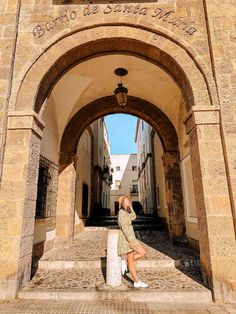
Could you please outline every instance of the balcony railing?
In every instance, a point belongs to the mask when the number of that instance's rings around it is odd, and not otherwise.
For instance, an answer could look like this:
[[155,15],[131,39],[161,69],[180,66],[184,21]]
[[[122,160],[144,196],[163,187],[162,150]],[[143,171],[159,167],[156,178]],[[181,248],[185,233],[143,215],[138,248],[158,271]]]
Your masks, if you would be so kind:
[[113,176],[111,175],[109,175],[109,176],[108,182],[111,186],[113,182]]

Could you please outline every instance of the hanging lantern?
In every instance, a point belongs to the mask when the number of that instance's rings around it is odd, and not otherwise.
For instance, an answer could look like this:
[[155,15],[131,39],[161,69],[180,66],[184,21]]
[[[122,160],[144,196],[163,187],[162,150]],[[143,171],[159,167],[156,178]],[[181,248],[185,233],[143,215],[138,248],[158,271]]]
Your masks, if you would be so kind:
[[127,97],[128,89],[125,87],[124,87],[122,83],[118,83],[118,85],[114,92],[116,96],[117,102],[121,107],[123,107],[127,105]]
[[117,84],[119,85],[117,87],[114,91],[115,96],[116,95],[117,102],[123,109],[127,104],[127,98],[128,90],[127,88],[123,86],[122,79],[123,76],[127,75],[128,71],[127,70],[122,68],[119,68],[115,70],[115,73],[116,75],[121,77],[121,82]]

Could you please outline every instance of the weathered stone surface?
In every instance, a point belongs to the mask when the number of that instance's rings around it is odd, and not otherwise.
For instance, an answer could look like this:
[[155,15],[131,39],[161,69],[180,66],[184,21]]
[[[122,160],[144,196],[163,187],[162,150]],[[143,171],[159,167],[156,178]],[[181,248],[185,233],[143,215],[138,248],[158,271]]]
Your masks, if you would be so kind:
[[[66,70],[78,62],[103,54],[112,53],[126,53],[140,57],[164,68],[181,89],[188,118],[185,122],[190,141],[190,150],[197,207],[201,261],[212,287],[216,300],[232,299],[235,294],[235,285],[236,271],[232,256],[235,244],[236,216],[236,166],[235,155],[236,121],[235,116],[236,110],[235,73],[236,69],[235,48],[236,39],[235,6],[233,1],[224,2],[217,0],[204,1],[204,5],[199,1],[187,1],[179,0],[142,3],[136,9],[132,3],[130,9],[121,4],[79,5],[56,6],[54,1],[23,1],[20,6],[16,1],[2,0],[0,18],[0,61],[1,65],[0,98],[0,174],[1,178],[0,207],[1,218],[6,222],[0,230],[2,248],[0,258],[0,269],[7,269],[0,286],[3,287],[0,297],[14,296],[20,283],[29,279],[29,258],[32,245],[32,219],[35,208],[37,173],[43,124],[39,116],[43,111],[44,102],[55,83]],[[73,160],[74,150],[70,150],[72,137],[70,131],[62,144],[59,185],[57,236],[65,243],[72,236],[73,180],[73,173],[66,175],[67,167]],[[154,116],[146,102],[144,111],[132,107],[129,113],[134,114],[138,112],[163,135],[163,144],[168,152],[178,152],[178,136],[173,128],[155,111]],[[176,222],[173,231],[179,235],[184,233],[184,221],[179,214],[182,206],[179,178],[175,177],[170,197],[171,204],[170,209]],[[83,120],[84,125],[97,116],[88,111]],[[105,115],[106,111],[99,110],[96,114]],[[15,257],[11,258],[13,246],[15,251]],[[25,218],[30,218],[28,225]],[[224,231],[223,225],[227,225]]]
[[58,181],[58,194],[56,216],[56,234],[55,245],[62,246],[69,246],[72,240],[74,220],[74,213],[75,191],[75,187],[76,175],[74,165],[72,162],[65,170],[59,174]]

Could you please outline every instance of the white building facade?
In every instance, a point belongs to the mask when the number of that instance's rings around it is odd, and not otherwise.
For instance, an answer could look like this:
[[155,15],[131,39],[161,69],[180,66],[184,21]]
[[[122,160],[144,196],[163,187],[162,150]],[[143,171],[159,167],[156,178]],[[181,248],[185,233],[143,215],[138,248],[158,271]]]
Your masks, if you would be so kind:
[[106,209],[108,215],[110,203],[110,194],[112,179],[110,171],[111,164],[110,155],[110,144],[107,130],[104,119],[100,118],[92,123],[83,133],[79,141],[77,151],[77,165],[76,174],[77,178],[76,185],[76,196],[75,205],[76,209],[75,218],[75,229],[78,233],[81,228],[78,228],[77,224],[80,220],[85,221],[89,216],[107,214],[103,211]]
[[154,169],[153,160],[152,135],[152,128],[149,124],[139,118],[137,121],[135,141],[137,145],[137,154],[138,176],[139,200],[143,207],[144,213],[149,214],[153,214],[156,210],[155,180],[155,175],[153,169]]
[[110,148],[110,144],[108,132],[104,119],[102,119],[103,124],[102,133],[103,144],[102,155],[102,161],[101,166],[103,170],[102,181],[102,197],[101,201],[102,203],[102,207],[108,209],[110,208],[110,195],[112,179],[112,176],[110,172],[111,166]]
[[112,215],[116,215],[118,211],[118,200],[121,195],[130,195],[132,203],[134,207],[139,201],[138,188],[138,184],[137,180],[138,176],[137,165],[137,154],[111,154],[111,166],[113,170],[113,183],[111,187],[111,193],[110,206]]
[[[137,146],[138,183],[139,189],[139,200],[143,207],[144,213],[151,214],[155,214],[167,227],[169,223],[168,219],[169,215],[168,210],[168,193],[167,195],[168,187],[166,185],[165,172],[163,162],[164,150],[158,133],[146,122],[138,118],[136,129],[136,135],[135,139]],[[183,148],[185,154],[180,163],[182,181],[183,201],[186,230],[186,234],[189,241],[194,248],[198,240],[197,220],[192,171],[192,167],[189,153],[187,149],[187,141],[186,144]]]

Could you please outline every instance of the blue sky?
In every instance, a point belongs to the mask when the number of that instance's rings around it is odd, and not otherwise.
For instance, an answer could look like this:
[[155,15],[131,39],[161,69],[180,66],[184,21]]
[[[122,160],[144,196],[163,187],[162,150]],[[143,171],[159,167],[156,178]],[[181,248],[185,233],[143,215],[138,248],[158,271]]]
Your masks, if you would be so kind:
[[136,127],[137,117],[125,114],[113,114],[105,117],[105,121],[108,131],[110,141],[111,145],[111,154],[125,154],[136,153],[135,133]]

